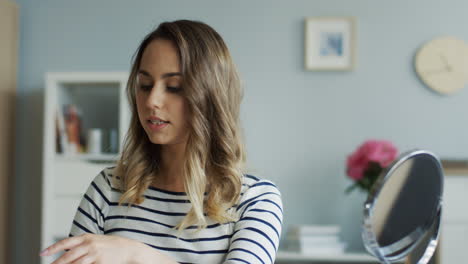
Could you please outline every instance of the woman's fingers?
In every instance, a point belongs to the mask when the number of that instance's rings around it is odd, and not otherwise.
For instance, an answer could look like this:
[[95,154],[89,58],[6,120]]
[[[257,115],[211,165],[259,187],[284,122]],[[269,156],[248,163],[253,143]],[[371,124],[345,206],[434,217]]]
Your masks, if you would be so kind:
[[48,256],[56,254],[56,253],[66,249],[70,249],[82,243],[86,237],[87,236],[89,236],[89,234],[85,234],[79,236],[67,238],[60,241],[50,246],[44,250],[40,253],[40,256]]
[[75,261],[86,256],[87,254],[87,250],[85,247],[81,246],[78,246],[76,247],[64,254],[59,258],[52,263],[53,264],[64,264],[75,263]]
[[94,258],[89,256],[90,255],[85,255],[71,263],[72,264],[94,264],[95,262]]

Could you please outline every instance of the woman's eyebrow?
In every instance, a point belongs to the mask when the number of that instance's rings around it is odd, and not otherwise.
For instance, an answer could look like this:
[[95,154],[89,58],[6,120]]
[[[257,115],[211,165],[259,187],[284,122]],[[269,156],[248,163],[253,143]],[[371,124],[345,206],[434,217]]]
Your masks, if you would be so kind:
[[137,74],[141,74],[151,78],[152,80],[153,78],[151,74],[150,74],[146,71],[141,69],[139,69],[137,73]]
[[[175,76],[181,76],[183,75],[179,72],[170,72],[162,74],[161,78],[167,78]],[[141,74],[146,76],[152,79],[153,79],[153,76],[148,72],[144,70],[140,69],[138,70],[138,74]]]

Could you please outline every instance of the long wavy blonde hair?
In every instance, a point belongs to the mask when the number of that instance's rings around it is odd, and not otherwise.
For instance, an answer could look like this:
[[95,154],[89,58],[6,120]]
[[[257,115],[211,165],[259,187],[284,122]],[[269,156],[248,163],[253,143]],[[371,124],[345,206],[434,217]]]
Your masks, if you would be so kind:
[[121,157],[117,164],[116,173],[121,176],[123,193],[119,203],[139,204],[143,202],[143,193],[158,176],[159,166],[161,162],[160,146],[151,142],[148,138],[138,119],[135,90],[137,83],[136,78],[145,48],[154,40],[162,39],[171,41],[177,49],[180,61],[182,76],[182,94],[188,103],[190,115],[190,129],[183,166],[184,186],[192,207],[186,216],[177,226],[179,230],[195,224],[200,228],[206,227],[207,221],[204,214],[216,222],[223,223],[237,219],[230,209],[237,201],[240,195],[245,161],[245,152],[240,125],[239,110],[243,93],[237,71],[227,47],[219,34],[208,25],[197,21],[180,20],[162,23],[152,32],[147,35],[138,48],[133,58],[133,63],[126,90],[132,113],[129,129],[127,133]]

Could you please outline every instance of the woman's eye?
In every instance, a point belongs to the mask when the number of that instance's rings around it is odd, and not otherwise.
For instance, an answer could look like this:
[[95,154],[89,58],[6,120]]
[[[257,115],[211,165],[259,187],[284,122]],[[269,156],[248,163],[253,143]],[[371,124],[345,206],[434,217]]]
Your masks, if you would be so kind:
[[140,85],[140,89],[144,91],[150,91],[152,89],[153,85]]
[[167,86],[167,90],[172,93],[177,93],[181,91],[181,88],[180,87],[172,86]]

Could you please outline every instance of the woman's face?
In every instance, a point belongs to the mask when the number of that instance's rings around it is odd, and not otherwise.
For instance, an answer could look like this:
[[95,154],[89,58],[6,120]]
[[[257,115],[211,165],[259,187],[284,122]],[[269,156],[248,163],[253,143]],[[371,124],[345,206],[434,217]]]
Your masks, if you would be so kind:
[[181,69],[179,63],[179,57],[175,47],[171,41],[158,39],[153,41],[145,48],[137,75],[136,102],[138,112],[139,120],[147,135],[151,142],[155,144],[168,145],[185,144],[188,137],[188,107],[185,98],[181,95],[182,89],[181,85],[182,81]]

